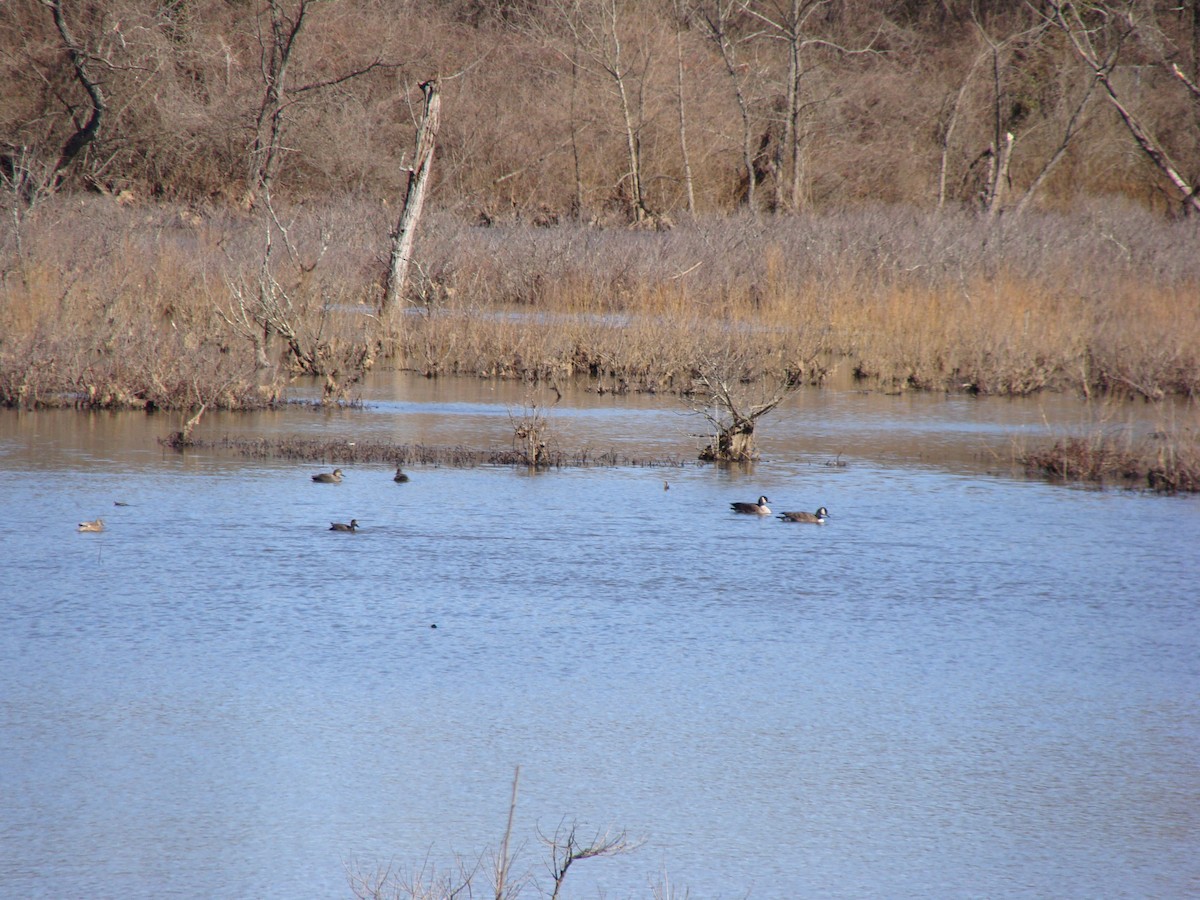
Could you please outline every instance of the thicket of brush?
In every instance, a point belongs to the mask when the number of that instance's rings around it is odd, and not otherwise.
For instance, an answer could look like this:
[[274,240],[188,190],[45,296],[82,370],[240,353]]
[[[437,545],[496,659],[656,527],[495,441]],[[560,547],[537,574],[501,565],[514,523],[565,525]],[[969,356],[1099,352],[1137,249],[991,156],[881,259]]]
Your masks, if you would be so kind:
[[1021,454],[1020,459],[1028,471],[1056,479],[1147,488],[1161,493],[1200,492],[1200,435],[1194,432],[1157,432],[1147,435],[1135,436],[1124,430],[1100,429],[1087,434],[1061,438],[1048,447],[1043,447]]
[[850,367],[870,385],[1020,395],[1051,388],[1158,398],[1200,393],[1200,257],[1195,223],[1163,221],[1133,207],[1111,204],[1069,218],[1043,214],[991,225],[975,216],[880,207],[820,216],[701,220],[665,233],[589,227],[472,226],[445,214],[427,216],[420,239],[413,303],[382,315],[378,289],[387,247],[388,210],[365,202],[298,207],[284,218],[289,247],[264,258],[264,223],[253,216],[199,215],[182,208],[129,209],[104,199],[75,197],[46,202],[22,223],[20,244],[9,239],[0,288],[0,403],[11,406],[74,404],[91,407],[249,408],[278,401],[294,374],[321,375],[333,400],[347,397],[361,374],[380,362],[425,373],[552,379],[591,375],[600,389],[688,391],[698,364],[721,357],[738,358],[744,376],[819,382],[833,365]]

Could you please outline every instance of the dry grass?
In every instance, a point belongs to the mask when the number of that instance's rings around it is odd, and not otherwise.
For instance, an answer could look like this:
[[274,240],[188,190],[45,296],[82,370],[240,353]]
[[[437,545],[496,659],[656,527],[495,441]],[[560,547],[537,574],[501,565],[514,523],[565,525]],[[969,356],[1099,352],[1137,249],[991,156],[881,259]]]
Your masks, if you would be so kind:
[[882,208],[819,217],[706,219],[665,234],[580,227],[476,227],[442,214],[429,214],[418,242],[419,266],[412,305],[381,319],[374,313],[390,216],[386,209],[351,200],[291,211],[285,221],[291,252],[276,250],[271,262],[274,310],[288,325],[257,351],[262,337],[242,313],[262,283],[262,220],[186,209],[122,207],[104,199],[63,198],[43,205],[23,222],[20,245],[8,234],[0,291],[0,403],[22,406],[45,405],[247,408],[278,401],[295,373],[324,375],[330,400],[347,398],[357,377],[377,361],[425,373],[550,380],[589,376],[597,389],[688,392],[700,361],[718,352],[747,360],[744,377],[820,382],[832,366],[849,366],[872,387],[1024,394],[1047,389],[1156,398],[1200,392],[1200,256],[1195,222],[1167,222],[1113,203],[1070,218],[1031,217],[996,227],[969,215]]

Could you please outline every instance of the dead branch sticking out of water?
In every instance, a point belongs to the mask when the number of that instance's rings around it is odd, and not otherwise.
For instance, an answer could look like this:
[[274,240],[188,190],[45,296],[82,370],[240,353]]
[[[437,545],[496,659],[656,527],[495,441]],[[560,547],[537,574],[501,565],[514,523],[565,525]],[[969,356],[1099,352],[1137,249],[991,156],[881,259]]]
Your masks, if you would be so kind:
[[[248,439],[226,437],[218,440],[195,440],[185,446],[193,450],[228,451],[253,459],[281,459],[346,465],[378,463],[407,466],[443,466],[453,468],[469,468],[488,466],[530,467],[528,454],[519,448],[473,448],[462,446],[432,446],[417,444],[395,444],[386,442],[313,440],[287,437]],[[601,452],[588,448],[567,451],[545,448],[538,468],[622,467],[682,467],[686,464],[677,457],[642,458],[629,456],[612,449]],[[173,449],[183,449],[171,436],[159,439],[159,443]]]

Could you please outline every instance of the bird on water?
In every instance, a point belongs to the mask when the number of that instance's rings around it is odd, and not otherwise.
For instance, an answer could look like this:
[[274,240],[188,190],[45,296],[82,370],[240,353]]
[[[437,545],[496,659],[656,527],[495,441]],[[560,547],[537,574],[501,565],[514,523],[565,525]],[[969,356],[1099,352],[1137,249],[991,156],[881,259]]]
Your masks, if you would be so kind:
[[770,515],[771,511],[767,505],[769,499],[765,496],[759,496],[757,503],[741,502],[734,502],[730,504],[731,508],[734,512],[740,513],[762,515]]
[[803,511],[786,511],[781,513],[778,517],[780,520],[792,522],[802,523],[825,524],[829,514],[827,509],[822,506],[815,513],[811,513]]

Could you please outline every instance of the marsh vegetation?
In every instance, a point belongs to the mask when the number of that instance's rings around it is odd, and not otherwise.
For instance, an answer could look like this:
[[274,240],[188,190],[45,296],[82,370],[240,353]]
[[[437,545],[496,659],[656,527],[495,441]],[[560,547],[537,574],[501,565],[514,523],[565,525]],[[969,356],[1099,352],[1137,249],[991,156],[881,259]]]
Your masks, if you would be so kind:
[[[337,10],[305,0],[153,10],[128,1],[77,11],[56,0],[26,1],[7,8],[0,32],[10,90],[0,101],[0,173],[7,219],[0,246],[0,405],[174,410],[180,418],[172,443],[184,447],[207,409],[255,409],[285,402],[293,378],[317,377],[325,404],[354,403],[357,384],[377,365],[439,375],[521,379],[536,386],[583,378],[598,392],[660,392],[681,397],[713,428],[712,459],[753,459],[755,423],[791,391],[845,367],[868,389],[1026,395],[1053,389],[1087,396],[1194,397],[1200,384],[1200,285],[1194,162],[1200,142],[1200,20],[1125,2],[916,6],[906,3],[470,4],[339,5]],[[513,420],[514,455],[544,466],[554,453],[537,408]]]
[[[1126,204],[1099,204],[1085,216],[1028,215],[1010,227],[973,216],[883,208],[781,219],[724,216],[661,233],[580,226],[470,225],[448,214],[428,215],[409,303],[384,311],[379,294],[388,230],[386,208],[363,201],[291,208],[282,220],[290,248],[264,263],[258,218],[229,213],[198,216],[179,206],[131,209],[102,198],[61,197],[43,204],[23,223],[22,252],[8,264],[0,323],[0,402],[13,407],[56,405],[177,411],[186,431],[204,409],[253,409],[284,402],[296,376],[317,376],[326,402],[353,401],[355,383],[376,365],[427,375],[518,379],[549,393],[566,380],[583,379],[596,392],[656,392],[679,396],[719,427],[746,421],[725,413],[769,408],[792,386],[822,383],[834,369],[850,370],[865,389],[959,391],[1003,396],[1065,390],[1087,397],[1194,398],[1200,389],[1200,266],[1192,221],[1168,222]],[[549,463],[542,400],[514,418],[514,455]],[[265,278],[273,284],[267,309],[259,286]]]

